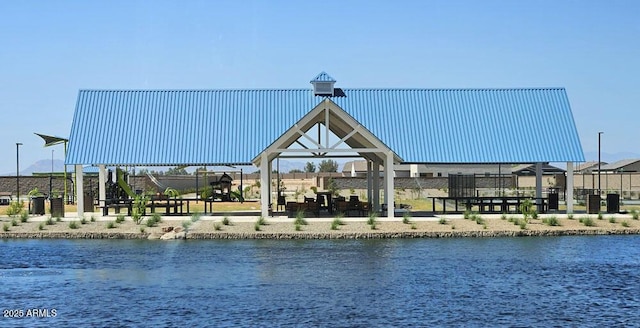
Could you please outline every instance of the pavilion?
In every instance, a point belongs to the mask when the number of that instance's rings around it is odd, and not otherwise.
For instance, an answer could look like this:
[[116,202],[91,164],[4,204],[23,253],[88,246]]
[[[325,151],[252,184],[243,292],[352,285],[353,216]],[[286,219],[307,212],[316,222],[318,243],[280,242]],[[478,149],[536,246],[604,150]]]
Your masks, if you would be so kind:
[[[271,172],[273,159],[286,157],[307,158],[360,157],[367,161],[368,195],[374,209],[379,210],[384,203],[390,209],[394,208],[393,164],[445,164],[468,163],[521,164],[536,163],[536,197],[542,197],[542,163],[567,162],[567,176],[573,176],[573,162],[584,162],[584,156],[565,88],[511,88],[499,89],[341,88],[335,86],[336,80],[323,71],[311,80],[312,88],[290,89],[166,90],[80,90],[71,129],[66,164],[76,166],[78,216],[83,216],[82,165],[93,165],[99,168],[99,200],[105,200],[106,166],[192,166],[255,165],[261,170],[261,215],[268,216],[271,199]],[[567,199],[573,199],[573,179],[567,179]],[[381,166],[385,169],[382,188],[379,181]],[[567,212],[573,212],[573,202],[567,202]],[[386,215],[393,217],[395,211],[389,210]]]

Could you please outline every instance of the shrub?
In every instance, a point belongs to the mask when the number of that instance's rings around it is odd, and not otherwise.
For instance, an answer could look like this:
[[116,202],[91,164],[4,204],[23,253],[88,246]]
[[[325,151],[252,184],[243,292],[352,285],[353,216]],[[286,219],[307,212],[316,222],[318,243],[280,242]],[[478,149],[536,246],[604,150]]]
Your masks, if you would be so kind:
[[267,224],[266,219],[262,216],[260,216],[257,221],[256,224],[261,225],[265,225]]
[[115,222],[119,224],[120,223],[124,222],[125,220],[125,216],[122,214],[118,214],[116,217]]
[[26,223],[28,221],[29,215],[27,211],[23,210],[20,213],[20,221],[24,223]]
[[301,224],[297,222],[295,224],[295,231],[301,231]]
[[14,226],[18,226],[18,223],[16,219],[12,219],[11,221],[11,225]]
[[190,221],[183,221],[182,224],[182,226],[184,230],[188,230],[188,229],[191,225],[192,222]]
[[628,221],[622,221],[621,224],[623,227],[629,227],[630,225]]
[[463,218],[466,219],[470,219],[472,215],[472,212],[468,210],[465,210],[464,214],[463,212]]
[[338,230],[338,228],[340,225],[344,225],[344,222],[342,221],[340,217],[335,217],[337,218],[334,218],[331,224],[331,230]]
[[131,216],[132,220],[137,224],[141,223],[144,217],[144,214],[146,210],[146,205],[149,199],[147,195],[136,195],[134,199],[133,204]]
[[140,226],[140,232],[143,233],[145,232],[145,227],[144,226]]
[[616,218],[612,216],[610,217],[609,218],[609,222],[612,223],[616,223]]
[[45,221],[46,225],[53,225],[55,224],[52,218],[50,217]]
[[411,223],[410,218],[411,220],[411,215],[408,211],[403,214],[403,218],[402,222],[405,224],[407,224]]
[[222,229],[222,225],[219,223],[214,223],[214,230],[216,231],[220,231]]
[[95,222],[96,220],[95,216],[92,215],[90,218],[91,223],[92,222]]
[[230,220],[229,220],[228,216],[225,215],[222,220],[222,224],[227,226],[231,224]]
[[415,223],[411,223],[410,229],[411,227],[412,230],[416,230],[417,229],[417,225]]
[[109,221],[106,226],[108,230],[109,229],[112,229],[116,227],[116,226],[115,222],[111,221]]
[[531,213],[531,218],[534,219],[538,219],[538,212],[534,210]]
[[456,226],[455,225],[451,225],[451,229],[454,230],[456,229]]
[[377,215],[374,213],[370,213],[367,222],[368,225],[375,225],[377,222]]
[[78,229],[78,225],[76,221],[72,221],[68,223],[70,224],[68,225],[70,229]]
[[254,225],[254,230],[256,231],[260,231],[261,229],[261,225],[258,220]]
[[196,222],[199,221],[202,215],[201,213],[197,212],[193,214],[192,213],[191,220],[192,222]]
[[9,204],[9,205],[6,211],[6,215],[12,217],[22,212],[24,207],[24,202],[22,201],[14,201]]
[[603,220],[603,214],[602,213],[598,213],[597,219],[599,220]]
[[557,217],[553,216],[552,217],[546,218],[544,218],[542,222],[547,225],[552,226],[560,226],[560,223]]
[[582,223],[586,226],[590,227],[595,226],[595,223],[592,218],[588,217],[585,217],[581,219],[581,223]]
[[633,209],[631,213],[633,221],[634,220],[639,220],[640,214],[637,210]]
[[156,221],[153,217],[148,217],[150,218],[147,218],[146,222],[146,226],[148,227],[152,227],[156,226],[157,222]]
[[507,219],[507,215],[503,213],[501,216],[501,220],[506,220]]
[[61,217],[60,216],[56,216],[55,218],[56,222],[61,222]]
[[88,223],[87,222],[86,218],[83,217],[80,221],[80,223],[84,225],[84,224]]
[[569,220],[574,220],[574,215],[572,214],[568,214],[567,217]]
[[523,230],[525,230],[527,227],[527,222],[524,220],[522,220],[519,224],[520,228]]
[[297,225],[306,225],[308,224],[304,217],[304,212],[302,211],[298,211],[296,214],[296,219],[295,217],[294,224]]
[[440,218],[439,220],[439,224],[442,224],[443,225],[447,223],[447,220],[444,218]]
[[474,214],[473,218],[472,216],[473,221],[474,221],[478,224],[485,224],[485,220],[479,215],[478,214]]
[[158,223],[162,222],[162,217],[159,213],[155,213],[155,212],[151,214],[151,216],[152,220],[156,223]]
[[44,230],[44,223],[41,222],[38,226],[38,230]]

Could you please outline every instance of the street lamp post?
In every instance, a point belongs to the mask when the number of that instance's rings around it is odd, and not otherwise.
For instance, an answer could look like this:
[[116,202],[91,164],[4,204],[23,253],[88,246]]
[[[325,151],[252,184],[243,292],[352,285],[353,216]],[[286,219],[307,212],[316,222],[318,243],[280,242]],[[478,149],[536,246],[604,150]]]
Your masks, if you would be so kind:
[[598,132],[598,195],[601,196],[601,135],[604,133],[602,132]]
[[52,185],[54,169],[54,149],[52,149],[51,152],[52,153],[51,160],[51,168],[50,181],[49,196],[49,200],[53,199],[52,198]]
[[22,143],[16,143],[16,175],[17,195],[17,199],[18,203],[20,199],[20,195],[19,176],[19,147],[20,145],[21,147]]

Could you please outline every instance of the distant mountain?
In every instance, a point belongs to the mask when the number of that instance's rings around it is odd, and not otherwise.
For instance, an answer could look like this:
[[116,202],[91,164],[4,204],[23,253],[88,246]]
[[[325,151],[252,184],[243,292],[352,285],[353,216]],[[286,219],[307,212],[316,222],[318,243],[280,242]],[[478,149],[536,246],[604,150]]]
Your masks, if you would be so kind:
[[[47,173],[52,172],[52,163],[53,165],[53,172],[64,172],[64,160],[55,160],[47,159],[43,159],[37,161],[26,168],[20,171],[20,175],[31,175],[34,173]],[[67,170],[73,169],[68,167],[67,167]]]

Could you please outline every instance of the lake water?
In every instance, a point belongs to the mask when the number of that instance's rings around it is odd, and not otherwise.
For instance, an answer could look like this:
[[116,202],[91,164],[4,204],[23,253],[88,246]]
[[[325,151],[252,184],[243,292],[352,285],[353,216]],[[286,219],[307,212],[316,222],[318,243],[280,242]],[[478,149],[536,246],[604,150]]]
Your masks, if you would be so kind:
[[0,240],[0,302],[3,312],[0,327],[53,326],[329,326],[336,327],[405,326],[640,326],[640,236],[585,236],[580,237],[490,238],[389,240],[308,240],[300,241],[254,240],[232,241],[62,240]]

